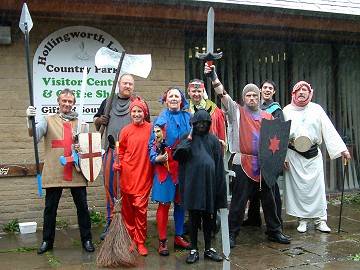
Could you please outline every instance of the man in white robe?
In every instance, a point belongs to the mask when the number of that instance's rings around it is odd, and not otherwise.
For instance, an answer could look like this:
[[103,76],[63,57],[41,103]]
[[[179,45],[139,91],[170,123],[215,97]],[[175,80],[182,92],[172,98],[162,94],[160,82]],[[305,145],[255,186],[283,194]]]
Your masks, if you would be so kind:
[[[300,81],[294,87],[292,91],[292,99],[291,104],[287,105],[283,110],[285,121],[291,120],[290,142],[285,164],[285,198],[286,214],[293,216],[298,217],[299,223],[297,230],[302,233],[307,231],[307,223],[309,219],[313,219],[317,230],[328,233],[332,230],[326,225],[327,217],[327,204],[325,190],[323,163],[322,153],[318,148],[324,139],[327,150],[331,159],[337,158],[341,156],[346,159],[351,158],[346,146],[330,120],[321,106],[311,101],[313,94],[313,90],[310,85],[304,81]],[[295,140],[301,136],[306,136],[310,141],[312,146],[307,152],[297,152]]]

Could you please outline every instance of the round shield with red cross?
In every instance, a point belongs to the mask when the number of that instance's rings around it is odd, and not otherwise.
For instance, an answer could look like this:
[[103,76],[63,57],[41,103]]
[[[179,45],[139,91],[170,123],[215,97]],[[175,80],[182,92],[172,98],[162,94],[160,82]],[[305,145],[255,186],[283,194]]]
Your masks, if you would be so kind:
[[100,172],[102,166],[101,147],[101,133],[80,133],[79,136],[80,153],[79,151],[80,166],[82,173],[86,179],[90,182],[92,182],[96,179]]

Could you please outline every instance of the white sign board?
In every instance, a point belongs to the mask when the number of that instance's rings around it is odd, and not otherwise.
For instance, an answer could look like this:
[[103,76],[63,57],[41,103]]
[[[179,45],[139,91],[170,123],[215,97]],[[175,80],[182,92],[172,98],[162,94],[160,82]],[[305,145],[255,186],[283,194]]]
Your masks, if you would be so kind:
[[[84,95],[83,120],[87,122],[92,122],[93,117],[103,100],[110,95],[111,90],[116,71],[116,68],[98,68],[95,64],[95,53],[102,47],[107,47],[115,51],[122,51],[123,47],[110,35],[101,30],[92,27],[82,26],[73,26],[61,29],[51,34],[43,40],[36,50],[33,61],[34,102],[38,116],[56,113],[58,109],[57,96],[61,90],[68,88],[74,91],[76,99],[76,104],[78,106],[80,99],[82,77],[82,73],[85,65],[87,69],[86,89]],[[76,106],[72,109],[76,111]]]

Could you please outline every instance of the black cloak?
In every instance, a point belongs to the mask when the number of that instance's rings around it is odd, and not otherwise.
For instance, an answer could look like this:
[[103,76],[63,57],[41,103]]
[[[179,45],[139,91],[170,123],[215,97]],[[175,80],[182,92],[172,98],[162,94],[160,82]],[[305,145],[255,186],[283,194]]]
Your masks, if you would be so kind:
[[[223,160],[222,148],[218,138],[214,135],[209,133],[209,130],[202,134],[198,133],[195,126],[192,135],[192,140],[188,140],[187,135],[178,145],[174,153],[174,159],[179,160],[179,185],[185,210],[201,210],[210,213],[215,213],[217,209],[223,208],[227,208],[227,200],[225,174]],[[192,125],[200,121],[206,121],[210,123],[209,128],[211,123],[211,118],[208,112],[204,110],[198,110],[191,120]]]

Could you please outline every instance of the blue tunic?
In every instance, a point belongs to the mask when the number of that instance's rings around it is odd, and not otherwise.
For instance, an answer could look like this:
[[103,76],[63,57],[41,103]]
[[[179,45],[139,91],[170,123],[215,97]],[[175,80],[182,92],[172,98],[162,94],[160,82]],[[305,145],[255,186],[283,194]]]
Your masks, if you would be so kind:
[[[166,146],[171,147],[175,146],[179,142],[182,137],[190,132],[190,113],[182,110],[178,111],[171,111],[165,108],[154,122],[153,126],[158,126],[165,130],[165,142]],[[161,183],[158,178],[158,176],[155,171],[153,182],[152,195],[152,201],[162,202],[165,203],[173,201],[175,196],[176,186],[178,179],[174,179],[168,174],[165,181]],[[155,137],[154,130],[152,132],[149,143],[149,148],[150,160],[152,164],[155,164],[155,160],[157,156],[156,149],[154,149],[153,144]]]

